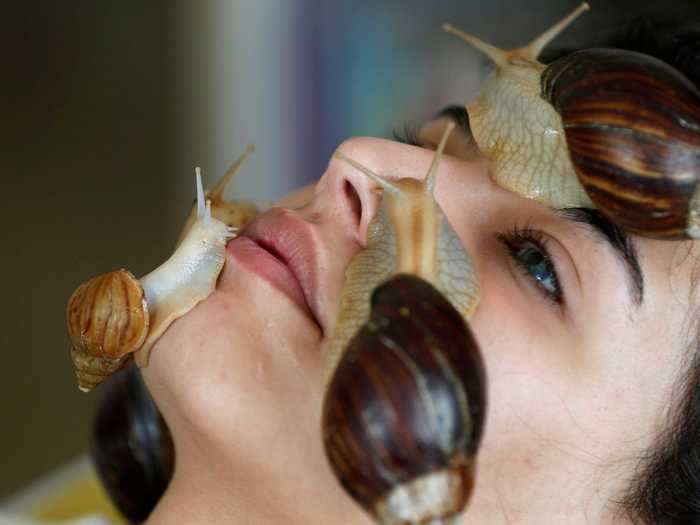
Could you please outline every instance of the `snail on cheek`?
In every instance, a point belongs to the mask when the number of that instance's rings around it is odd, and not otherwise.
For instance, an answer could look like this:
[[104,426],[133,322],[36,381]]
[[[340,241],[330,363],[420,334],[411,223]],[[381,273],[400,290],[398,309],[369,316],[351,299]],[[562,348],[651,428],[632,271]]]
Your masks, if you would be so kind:
[[589,5],[585,3],[568,16],[525,47],[504,52],[449,25],[443,27],[480,50],[495,62],[496,68],[474,101],[467,105],[472,132],[479,149],[492,163],[491,176],[503,187],[556,208],[573,207],[596,207],[613,223],[630,232],[643,236],[662,239],[700,238],[700,91],[683,75],[658,59],[634,52],[616,49],[587,49],[564,57],[547,66],[536,61],[541,51]]
[[66,309],[67,326],[72,348],[71,352],[80,390],[89,391],[128,364],[134,355],[139,366],[147,366],[150,352],[155,343],[175,320],[184,315],[212,293],[224,264],[226,243],[235,236],[235,232],[249,222],[257,212],[257,207],[251,202],[228,202],[223,199],[224,189],[253,149],[250,145],[210,192],[205,195],[197,168],[197,197],[195,206],[184,228],[175,251],[166,262],[139,280],[129,271],[122,269],[97,276],[80,285],[69,298]]

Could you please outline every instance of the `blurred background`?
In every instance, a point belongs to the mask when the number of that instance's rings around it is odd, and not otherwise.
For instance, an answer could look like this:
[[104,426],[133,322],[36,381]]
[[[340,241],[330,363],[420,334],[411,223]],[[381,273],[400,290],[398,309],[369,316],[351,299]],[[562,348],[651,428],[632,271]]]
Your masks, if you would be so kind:
[[[0,384],[0,502],[87,451],[93,414],[101,391],[83,395],[76,387],[64,324],[64,307],[69,294],[83,279],[124,266],[140,277],[169,256],[194,196],[194,166],[202,166],[206,186],[220,176],[249,142],[258,148],[227,193],[230,198],[274,199],[295,187],[318,179],[338,143],[352,135],[391,136],[392,130],[423,121],[446,104],[463,103],[473,96],[490,65],[472,49],[439,29],[447,21],[502,48],[522,46],[579,4],[577,0],[375,0],[81,1],[11,1],[3,2],[0,41],[3,69],[0,87],[0,116],[3,237],[1,268],[5,279],[1,337],[4,363]],[[555,42],[555,46],[579,46],[643,14],[668,16],[668,10],[699,20],[698,0],[653,2],[590,0],[594,8]]]

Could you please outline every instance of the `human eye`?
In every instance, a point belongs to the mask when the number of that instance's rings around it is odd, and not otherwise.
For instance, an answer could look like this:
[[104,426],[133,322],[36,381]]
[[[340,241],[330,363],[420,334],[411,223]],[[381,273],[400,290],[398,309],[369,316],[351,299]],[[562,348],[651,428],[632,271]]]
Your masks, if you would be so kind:
[[546,300],[555,305],[561,307],[564,303],[564,295],[554,261],[547,246],[547,240],[542,232],[526,226],[522,227],[516,225],[510,231],[498,234],[497,238],[505,247],[509,256],[525,277],[531,280]]

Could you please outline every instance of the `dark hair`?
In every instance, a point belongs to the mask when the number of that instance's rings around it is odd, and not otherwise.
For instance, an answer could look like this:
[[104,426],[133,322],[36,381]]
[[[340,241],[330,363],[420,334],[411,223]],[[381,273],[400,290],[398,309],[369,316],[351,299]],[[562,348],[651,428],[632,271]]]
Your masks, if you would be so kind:
[[668,425],[656,443],[640,461],[633,483],[619,503],[631,518],[637,522],[663,525],[680,524],[700,524],[700,354],[697,337],[691,349],[695,351],[690,364],[680,383],[679,401],[669,415]]
[[[171,437],[163,420],[141,381],[139,371],[131,367],[118,380],[114,378],[96,421],[94,456],[103,482],[119,508],[131,522],[140,522],[148,516],[166,489],[173,472],[174,450]],[[666,428],[646,454],[639,459],[633,483],[616,501],[624,516],[636,522],[663,525],[700,524],[700,321],[695,328],[698,333],[690,347],[691,354],[675,393],[673,407],[668,415]],[[665,61],[680,71],[700,88],[700,28],[679,31],[678,23],[661,23],[637,19],[615,37],[596,43],[600,47],[613,47],[645,53]],[[559,50],[545,53],[542,60],[548,62],[570,51]]]

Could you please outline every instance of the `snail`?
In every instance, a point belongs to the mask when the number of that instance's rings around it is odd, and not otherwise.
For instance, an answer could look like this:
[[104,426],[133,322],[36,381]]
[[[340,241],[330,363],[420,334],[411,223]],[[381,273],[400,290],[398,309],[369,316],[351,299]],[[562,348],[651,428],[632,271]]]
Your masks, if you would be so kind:
[[338,366],[324,399],[322,425],[324,447],[332,470],[350,496],[382,525],[417,524],[458,524],[474,487],[476,453],[482,434],[486,409],[486,377],[478,346],[462,315],[443,294],[425,280],[415,276],[399,274],[378,286],[372,294],[370,318],[351,341]]
[[[71,352],[80,390],[89,391],[107,378],[127,365],[134,354],[138,366],[147,366],[151,348],[173,321],[184,315],[212,292],[225,261],[225,245],[254,213],[253,205],[249,203],[226,202],[221,197],[224,189],[253,147],[248,147],[241,157],[235,162],[212,192],[217,207],[212,210],[212,200],[206,201],[199,170],[196,170],[197,196],[193,220],[189,220],[174,253],[160,266],[139,280],[125,268],[97,276],[80,285],[69,298],[66,309],[67,327],[72,346]],[[216,218],[214,214],[241,222],[228,224]]]
[[426,177],[422,180],[411,178],[389,180],[359,164],[339,151],[335,152],[336,157],[350,164],[375,182],[381,189],[382,196],[378,210],[368,225],[366,248],[353,258],[346,271],[342,290],[340,310],[334,334],[327,348],[323,351],[325,383],[327,384],[348,343],[368,317],[371,294],[375,287],[395,273],[406,273],[416,275],[428,281],[449,298],[461,314],[468,318],[477,306],[479,297],[477,273],[472,260],[465,251],[461,241],[433,197],[438,165],[448,137],[454,126],[454,122],[448,122]]
[[680,73],[660,60],[634,52],[615,49],[592,49],[576,52],[546,66],[537,61],[538,55],[552,40],[589,6],[585,3],[525,47],[504,52],[449,25],[442,27],[480,50],[496,63],[496,71],[487,80],[475,100],[467,106],[474,140],[482,153],[492,161],[492,177],[503,187],[556,208],[571,207],[595,207],[611,221],[629,232],[648,237],[664,239],[700,238],[700,91]]
[[382,195],[378,209],[368,227],[366,248],[353,258],[346,271],[337,326],[329,349],[324,353],[327,387],[324,398],[322,422],[323,442],[332,470],[348,493],[381,524],[455,523],[468,501],[474,482],[474,461],[483,426],[486,400],[485,375],[477,344],[465,321],[477,307],[479,296],[478,277],[473,262],[433,196],[438,164],[454,124],[448,121],[426,177],[421,181],[411,178],[387,180],[337,151],[336,156],[362,172],[380,186]]

